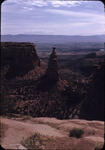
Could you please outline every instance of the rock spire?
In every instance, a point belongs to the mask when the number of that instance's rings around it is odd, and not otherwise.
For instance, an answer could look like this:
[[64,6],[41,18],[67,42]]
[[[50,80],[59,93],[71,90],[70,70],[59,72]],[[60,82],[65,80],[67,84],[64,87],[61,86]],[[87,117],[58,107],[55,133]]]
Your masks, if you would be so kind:
[[57,58],[56,51],[56,47],[53,47],[53,49],[49,59],[48,66],[46,73],[47,79],[48,77],[49,82],[57,82],[59,79],[58,69]]

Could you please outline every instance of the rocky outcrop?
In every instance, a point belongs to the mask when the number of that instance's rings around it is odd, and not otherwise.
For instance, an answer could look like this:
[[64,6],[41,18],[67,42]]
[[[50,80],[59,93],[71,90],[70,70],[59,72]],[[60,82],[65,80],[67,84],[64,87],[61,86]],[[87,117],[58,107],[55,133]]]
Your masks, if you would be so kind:
[[[40,65],[40,60],[36,52],[34,45],[31,43],[9,43],[5,42],[7,43],[2,43],[2,67],[9,66],[9,68],[7,71],[6,77],[10,79],[19,76],[23,76],[21,81],[19,80],[7,81],[2,84],[4,84],[1,90],[1,93],[7,93],[1,98],[6,100],[2,102],[3,114],[10,113],[14,113],[28,115],[35,117],[55,117],[61,119],[75,118],[79,118],[93,120],[104,120],[104,115],[103,117],[104,111],[104,69],[105,65],[101,64],[97,66],[94,72],[90,78],[90,82],[84,82],[84,84],[79,85],[79,82],[73,84],[69,83],[65,80],[61,79],[58,72],[58,66],[57,61],[56,48],[54,47],[49,59],[47,70],[46,71],[46,67],[42,70],[42,62],[40,67],[36,67]],[[34,79],[34,76],[38,76],[38,78]],[[7,84],[11,82],[13,84]],[[32,72],[35,70],[37,72]],[[90,86],[86,88],[86,86]]]
[[[2,117],[0,118],[1,128],[1,133],[4,133],[5,136],[1,135],[1,145],[6,149],[23,149],[27,148],[27,150],[30,149],[36,149],[36,145],[38,146],[38,150],[39,148],[42,150],[42,149],[51,150],[49,149],[58,150],[102,150],[104,143],[104,122],[100,121],[90,121],[78,119],[67,120],[59,120],[53,117],[44,117],[34,118],[27,116],[22,116],[20,115],[16,117],[10,116],[12,117],[7,118]],[[81,133],[76,131],[82,131],[83,134],[82,134],[80,139],[76,136]],[[72,137],[70,134],[72,132],[75,131]],[[41,146],[40,143],[40,142],[37,141],[41,141]],[[22,144],[23,145],[25,146],[23,148]],[[35,145],[33,148],[32,145]],[[36,138],[31,138],[34,137]]]
[[49,59],[48,66],[46,73],[46,76],[49,82],[57,82],[59,79],[58,71],[57,58],[56,51],[56,47],[53,47],[53,50],[51,54]]
[[36,52],[35,45],[32,43],[23,43],[7,42],[2,42],[1,45],[1,49],[2,63],[2,67],[7,66],[8,66],[9,69],[8,70],[6,76],[7,79],[11,79],[17,76],[22,76],[27,73],[31,70],[35,68],[36,66],[40,66],[40,60]]
[[103,64],[101,64],[97,66],[95,66],[93,75],[90,77],[90,81],[88,90],[86,98],[83,102],[81,106],[81,118],[85,118],[91,120],[104,120],[104,109],[105,111],[104,104],[104,79],[105,73],[104,75],[105,71],[104,73],[105,64],[101,63]]

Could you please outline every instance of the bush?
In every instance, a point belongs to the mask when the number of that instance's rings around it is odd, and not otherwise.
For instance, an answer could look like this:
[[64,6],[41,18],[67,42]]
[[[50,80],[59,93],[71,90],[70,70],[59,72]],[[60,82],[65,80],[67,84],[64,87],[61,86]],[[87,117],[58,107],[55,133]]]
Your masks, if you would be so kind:
[[99,145],[98,143],[94,150],[102,150],[103,148],[103,144],[99,143]]
[[35,133],[35,134],[31,136],[26,139],[23,138],[22,142],[21,140],[21,144],[27,148],[28,149],[41,150],[43,149],[41,148],[43,145],[42,140],[39,134]]
[[69,137],[72,137],[81,138],[84,133],[84,131],[82,129],[74,128],[69,132]]
[[31,116],[27,115],[25,117],[24,115],[22,119],[23,121],[26,120],[30,120],[31,118]]

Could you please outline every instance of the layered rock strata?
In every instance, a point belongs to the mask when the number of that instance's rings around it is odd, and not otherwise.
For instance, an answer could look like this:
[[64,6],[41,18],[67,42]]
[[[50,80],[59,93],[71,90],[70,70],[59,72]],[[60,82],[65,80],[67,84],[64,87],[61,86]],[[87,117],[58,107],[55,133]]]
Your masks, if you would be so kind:
[[23,43],[7,42],[2,42],[1,45],[1,49],[2,63],[2,67],[7,66],[8,66],[9,69],[8,70],[6,76],[6,78],[11,79],[17,76],[22,76],[28,72],[33,69],[37,66],[40,66],[40,60],[36,52],[35,45],[32,43]]

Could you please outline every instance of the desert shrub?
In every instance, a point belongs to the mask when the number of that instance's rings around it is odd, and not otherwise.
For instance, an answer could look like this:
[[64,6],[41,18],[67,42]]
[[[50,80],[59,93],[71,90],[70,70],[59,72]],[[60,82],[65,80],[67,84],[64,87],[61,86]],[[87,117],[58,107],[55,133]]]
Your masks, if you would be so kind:
[[27,115],[25,117],[24,115],[22,119],[23,121],[26,120],[30,120],[31,118],[31,116]]
[[84,133],[84,131],[82,129],[74,128],[71,130],[70,129],[69,136],[70,137],[72,137],[81,138]]
[[41,150],[42,150],[41,146],[43,146],[43,143],[41,138],[39,134],[35,133],[35,134],[31,136],[26,139],[23,138],[22,142],[21,140],[21,144],[27,148],[28,149]]
[[97,145],[94,150],[102,150],[103,146],[103,145],[104,144],[101,143],[97,144]]

